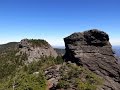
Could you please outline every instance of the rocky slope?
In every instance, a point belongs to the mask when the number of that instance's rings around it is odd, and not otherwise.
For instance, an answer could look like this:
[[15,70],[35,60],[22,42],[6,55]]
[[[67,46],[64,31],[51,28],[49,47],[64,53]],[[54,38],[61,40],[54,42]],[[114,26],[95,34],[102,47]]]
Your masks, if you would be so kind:
[[100,90],[120,90],[120,65],[118,65],[118,63],[113,53],[111,45],[109,41],[109,35],[104,32],[95,29],[87,31],[78,33],[74,33],[71,35],[65,38],[64,38],[66,50],[66,55],[65,53],[64,58],[67,60],[65,61],[70,61],[89,69],[90,70],[95,73],[102,77],[103,77],[104,81],[105,81],[103,86],[102,86]]
[[42,57],[46,57],[50,56],[56,58],[58,56],[56,52],[51,46],[52,45],[48,44],[49,43],[44,40],[42,40],[38,39],[38,40],[33,39],[27,40],[29,39],[25,39],[21,40],[21,42],[19,44],[19,52],[15,55],[20,55],[22,53],[26,53],[28,58],[28,61],[29,63],[35,60],[38,60]]
[[[83,68],[85,67],[80,67],[73,63],[69,62],[67,63],[60,57],[62,54],[59,56],[57,56],[56,52],[46,41],[42,40],[32,40],[24,39],[19,42],[20,43],[15,42],[6,44],[0,46],[0,90],[96,90],[96,87],[97,89],[99,85],[101,85],[102,78],[101,78],[93,73],[87,69]],[[60,49],[60,53],[62,52]]]
[[24,39],[20,41],[22,42],[13,42],[2,45],[0,45],[0,90],[46,90],[46,81],[44,73],[44,69],[61,62],[57,62],[59,58],[58,59],[56,51],[46,42],[46,41],[38,39],[33,39],[27,40],[29,39]]
[[[80,33],[75,33],[65,38],[66,51],[63,49],[56,49],[54,50],[45,40],[35,39],[24,39],[19,42],[12,42],[7,44],[1,45],[0,46],[0,90],[120,90],[120,66],[119,66],[111,48],[111,46],[109,42],[109,36],[104,32],[96,30],[89,30],[91,31],[87,31]],[[62,59],[63,53],[65,53],[64,57],[65,59],[66,60]],[[57,50],[58,54],[56,52]],[[63,62],[66,61],[68,62]]]

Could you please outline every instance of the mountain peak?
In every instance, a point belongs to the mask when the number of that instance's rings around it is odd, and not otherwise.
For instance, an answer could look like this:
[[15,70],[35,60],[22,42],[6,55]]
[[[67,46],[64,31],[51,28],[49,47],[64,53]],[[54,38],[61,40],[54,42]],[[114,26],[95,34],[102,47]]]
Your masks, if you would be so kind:
[[[107,88],[104,90],[108,90],[109,88],[113,90],[119,90],[120,88],[120,83],[119,85],[120,79],[120,64],[119,66],[118,62],[113,53],[112,47],[109,41],[109,37],[108,34],[102,31],[96,30],[88,30],[88,31],[76,33],[74,33],[71,35],[65,38],[64,38],[66,49],[66,53],[64,57],[67,60],[65,61],[70,61],[87,68],[93,72],[101,76],[105,79],[104,87],[102,88]],[[113,82],[114,84],[114,85],[112,84]]]

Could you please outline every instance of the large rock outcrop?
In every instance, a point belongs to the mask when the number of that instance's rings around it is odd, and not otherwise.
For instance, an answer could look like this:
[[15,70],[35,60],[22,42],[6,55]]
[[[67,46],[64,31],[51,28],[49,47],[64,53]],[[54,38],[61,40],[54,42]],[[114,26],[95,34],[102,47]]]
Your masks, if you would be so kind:
[[101,88],[101,90],[120,90],[120,66],[117,61],[113,53],[111,44],[110,44],[109,40],[109,36],[105,32],[97,30],[98,29],[95,29],[91,30],[79,33],[74,33],[71,35],[65,38],[64,37],[66,53],[64,56],[64,57],[66,61],[70,61],[75,63],[79,65],[81,65],[87,68],[93,72],[99,75],[105,79],[104,84]]
[[44,40],[38,39],[25,39],[21,40],[21,42],[19,44],[19,52],[15,55],[19,55],[22,54],[22,53],[27,55],[28,59],[27,63],[28,62],[29,63],[35,60],[37,61],[38,60],[43,57],[49,57],[50,56],[56,58],[58,56],[56,52],[49,43]]

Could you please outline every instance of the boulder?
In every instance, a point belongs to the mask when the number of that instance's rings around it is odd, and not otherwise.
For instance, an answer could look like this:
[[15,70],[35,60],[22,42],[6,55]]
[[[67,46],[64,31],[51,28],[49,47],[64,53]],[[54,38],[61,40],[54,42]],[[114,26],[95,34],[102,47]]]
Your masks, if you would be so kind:
[[52,66],[46,69],[45,72],[45,78],[46,76],[48,90],[55,90],[57,89],[52,89],[56,87],[58,83],[60,78],[61,78],[60,73],[60,67],[61,69],[62,65],[54,65],[56,66]]
[[105,82],[104,81],[104,86],[100,89],[103,90],[120,90],[120,66],[117,61],[117,60],[114,55],[112,48],[112,47],[109,41],[109,37],[108,34],[102,31],[96,29],[92,29],[84,32],[73,33],[73,34],[65,38],[64,37],[65,45],[66,49],[65,47],[66,52],[64,56],[64,58],[66,61],[70,61],[77,64],[89,69],[90,70],[95,73],[99,75],[104,78]]

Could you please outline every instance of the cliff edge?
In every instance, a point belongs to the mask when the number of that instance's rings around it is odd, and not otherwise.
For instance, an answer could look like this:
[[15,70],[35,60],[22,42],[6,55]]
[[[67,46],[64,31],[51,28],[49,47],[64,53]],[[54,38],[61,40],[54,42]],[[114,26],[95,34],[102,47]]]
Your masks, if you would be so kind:
[[90,70],[100,76],[103,77],[104,81],[104,85],[102,86],[100,90],[120,90],[120,66],[117,61],[113,53],[112,47],[109,41],[109,37],[108,34],[102,31],[96,29],[92,29],[84,32],[73,33],[73,34],[65,38],[64,37],[65,45],[66,49],[65,47],[66,52],[64,56],[64,57],[66,61],[70,61],[77,64],[89,69]]

